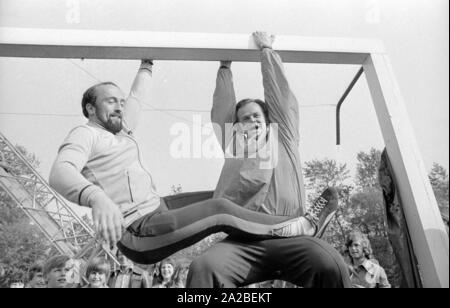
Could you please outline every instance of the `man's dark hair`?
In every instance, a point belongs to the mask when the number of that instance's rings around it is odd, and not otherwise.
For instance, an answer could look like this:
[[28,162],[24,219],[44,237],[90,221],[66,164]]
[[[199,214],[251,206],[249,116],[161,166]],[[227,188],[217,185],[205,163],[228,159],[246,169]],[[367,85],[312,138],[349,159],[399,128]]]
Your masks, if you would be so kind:
[[240,108],[241,108],[250,103],[254,103],[258,104],[261,108],[265,117],[265,119],[266,123],[270,123],[269,115],[269,111],[267,106],[265,102],[259,99],[254,99],[248,98],[240,101],[236,104],[235,111],[236,116],[235,123],[238,122],[237,114]]
[[117,87],[118,87],[115,83],[111,82],[102,82],[92,86],[85,91],[82,98],[82,104],[81,102],[83,115],[87,118],[89,118],[88,111],[87,113],[86,106],[88,103],[94,106],[97,98],[96,91],[99,86],[110,85]]

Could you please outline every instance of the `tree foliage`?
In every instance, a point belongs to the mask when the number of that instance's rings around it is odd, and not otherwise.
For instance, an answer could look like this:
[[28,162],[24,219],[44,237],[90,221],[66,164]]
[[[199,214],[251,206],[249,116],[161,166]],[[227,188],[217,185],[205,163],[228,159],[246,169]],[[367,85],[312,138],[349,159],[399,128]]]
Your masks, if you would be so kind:
[[319,159],[315,159],[309,162],[305,162],[305,166],[304,170],[306,182],[305,184],[307,189],[312,190],[315,192],[321,192],[328,187],[334,187],[343,188],[350,177],[350,172],[348,169],[346,164],[338,164],[335,160],[329,159],[317,160]]
[[[10,278],[18,274],[24,276],[30,266],[36,261],[40,259],[44,259],[50,254],[55,252],[55,250],[36,225],[33,224],[25,213],[19,208],[14,200],[0,186],[0,268],[0,287],[8,287]],[[27,169],[21,162],[16,160],[12,157],[7,157],[3,156],[4,161],[10,162],[8,170],[11,174],[18,175],[25,177],[29,176]],[[39,161],[34,154],[30,153],[22,146],[15,146],[27,159],[34,168],[39,167]]]
[[357,168],[356,172],[355,181],[356,186],[360,188],[368,188],[372,187],[381,188],[378,179],[378,170],[381,158],[381,151],[371,148],[368,153],[362,152],[357,153],[357,158],[356,156],[358,162],[356,168]]
[[434,162],[429,175],[430,182],[433,190],[443,219],[448,233],[449,227],[449,177],[447,171],[444,167]]
[[439,206],[442,209],[447,209],[448,214],[449,202],[449,177],[447,172],[444,167],[434,162],[432,168],[429,174],[429,179],[435,195]]

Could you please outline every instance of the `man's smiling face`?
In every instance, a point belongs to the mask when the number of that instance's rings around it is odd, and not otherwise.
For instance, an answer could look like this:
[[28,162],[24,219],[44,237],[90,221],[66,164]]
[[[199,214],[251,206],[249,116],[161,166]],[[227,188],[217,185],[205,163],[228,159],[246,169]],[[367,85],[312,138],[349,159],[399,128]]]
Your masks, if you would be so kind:
[[107,130],[114,134],[115,134],[121,131],[123,127],[122,119],[123,115],[123,109],[125,100],[123,92],[117,87],[113,85],[101,85],[96,90],[96,100],[94,108],[95,112],[93,120],[102,126]]

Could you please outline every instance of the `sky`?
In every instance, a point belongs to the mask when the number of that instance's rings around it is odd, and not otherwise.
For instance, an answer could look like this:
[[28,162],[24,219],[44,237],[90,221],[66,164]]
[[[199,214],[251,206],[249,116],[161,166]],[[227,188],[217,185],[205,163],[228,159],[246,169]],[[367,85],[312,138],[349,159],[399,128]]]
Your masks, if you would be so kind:
[[[0,0],[0,27],[17,27],[67,29],[133,30],[168,32],[230,33],[249,34],[256,30],[264,30],[279,35],[326,37],[372,38],[383,41],[392,64],[425,165],[429,171],[434,161],[449,168],[449,44],[448,29],[449,17],[447,0],[275,0],[181,0],[135,1],[101,0],[70,0],[62,1]],[[129,89],[140,61],[130,60],[107,60],[0,58],[0,130],[11,142],[23,145],[42,161],[39,171],[47,178],[59,146],[71,128],[86,122],[81,113],[81,96],[85,89],[99,81],[114,80],[126,93]],[[200,116],[203,124],[208,123],[218,62],[155,61],[153,80],[149,88],[150,94],[136,134],[157,187],[162,195],[169,194],[171,185],[181,185],[184,191],[211,190],[215,187],[223,162],[222,158],[192,158],[176,159],[170,155],[170,146],[176,137],[171,132],[176,124],[186,123],[193,133],[194,123]],[[341,146],[335,146],[335,105],[357,71],[359,67],[335,65],[285,64],[287,76],[300,105],[300,153],[303,161],[327,158],[335,159],[355,170],[356,152],[383,148],[383,141],[365,78],[360,79],[341,109]],[[263,97],[259,63],[232,63],[237,98]],[[213,136],[206,130],[201,140],[206,140]]]

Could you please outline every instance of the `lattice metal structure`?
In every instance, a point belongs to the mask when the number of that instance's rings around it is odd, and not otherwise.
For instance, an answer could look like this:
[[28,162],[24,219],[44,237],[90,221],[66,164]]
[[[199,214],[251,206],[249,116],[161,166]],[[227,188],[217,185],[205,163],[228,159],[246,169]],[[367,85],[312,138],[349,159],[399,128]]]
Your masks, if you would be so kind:
[[117,260],[109,248],[102,244],[100,240],[95,237],[95,233],[91,226],[78,215],[65,200],[50,187],[47,182],[32,166],[23,153],[10,142],[1,132],[0,134],[0,186],[11,198],[15,203],[43,233],[59,252],[73,258],[87,260],[95,256],[102,255],[118,264]]

